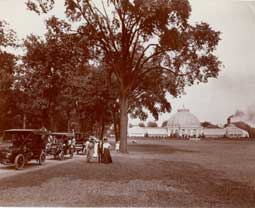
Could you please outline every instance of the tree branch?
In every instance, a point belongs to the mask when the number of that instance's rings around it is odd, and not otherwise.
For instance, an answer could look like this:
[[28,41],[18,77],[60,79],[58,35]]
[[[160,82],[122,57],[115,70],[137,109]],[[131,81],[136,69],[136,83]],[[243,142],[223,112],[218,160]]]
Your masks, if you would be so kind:
[[[143,61],[143,63],[141,66],[141,67],[139,67],[139,65],[141,61],[144,57],[145,56],[145,52],[152,46],[158,46],[158,44],[150,44],[142,51],[141,55],[138,60],[135,67],[134,71],[135,71],[139,68],[141,68],[142,68],[143,65],[146,61],[146,58],[144,63]],[[155,56],[153,54],[148,60],[153,57]]]
[[108,29],[110,34],[113,46],[116,51],[118,51],[118,50],[115,44],[114,40],[114,36],[109,23],[110,19],[109,21],[109,17],[106,11],[104,3],[101,1],[102,3],[103,8],[105,15],[101,14],[106,17],[105,18],[105,19],[107,26]]
[[[88,24],[88,25],[92,26],[91,27],[95,32],[96,33],[97,33],[97,29],[95,28],[94,24],[92,24],[85,14],[83,10],[79,4],[80,3],[76,0],[76,1],[77,2],[73,1],[78,10],[80,11],[82,16]],[[104,35],[104,39],[100,38],[96,39],[104,45],[104,50],[105,48],[106,52],[110,52],[108,51],[111,50],[111,46],[110,48],[109,44],[107,44],[107,39],[105,37]],[[93,15],[96,15],[91,7],[91,6],[90,2],[86,0],[86,2],[88,5],[88,6],[90,9]],[[103,34],[105,33],[101,30],[101,31]]]

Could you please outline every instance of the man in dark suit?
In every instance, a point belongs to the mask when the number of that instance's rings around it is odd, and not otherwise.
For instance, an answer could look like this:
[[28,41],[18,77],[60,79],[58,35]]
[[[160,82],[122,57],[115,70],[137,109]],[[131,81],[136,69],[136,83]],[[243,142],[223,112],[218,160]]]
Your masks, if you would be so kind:
[[103,163],[103,140],[100,140],[98,146],[98,163]]

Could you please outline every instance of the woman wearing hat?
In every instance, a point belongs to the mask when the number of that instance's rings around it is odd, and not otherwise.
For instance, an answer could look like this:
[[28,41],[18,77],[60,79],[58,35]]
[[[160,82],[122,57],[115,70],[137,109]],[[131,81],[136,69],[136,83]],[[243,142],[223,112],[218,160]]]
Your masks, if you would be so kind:
[[88,147],[87,152],[87,162],[90,162],[93,156],[94,150],[94,141],[91,137],[88,141],[90,142],[88,142],[88,146],[87,149]]
[[112,163],[112,159],[111,157],[110,150],[111,146],[110,143],[109,143],[107,138],[104,138],[103,149],[103,162],[106,163]]

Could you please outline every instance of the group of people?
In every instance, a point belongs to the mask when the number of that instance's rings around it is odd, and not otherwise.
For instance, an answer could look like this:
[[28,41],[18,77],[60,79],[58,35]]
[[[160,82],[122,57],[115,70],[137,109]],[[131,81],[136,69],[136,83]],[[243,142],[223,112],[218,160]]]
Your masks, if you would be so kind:
[[65,135],[60,135],[58,140],[57,137],[53,135],[54,136],[50,135],[49,134],[48,139],[46,146],[46,150],[52,148],[50,147],[54,144],[59,144],[63,145],[63,146],[65,149],[70,148],[75,148],[76,141],[74,137],[72,138],[73,137],[68,137]]
[[112,159],[110,151],[111,147],[110,143],[109,143],[107,138],[102,139],[104,140],[99,140],[94,137],[91,137],[86,141],[85,146],[85,150],[87,158],[87,162],[91,162],[92,158],[96,158],[98,159],[98,163],[112,163]]

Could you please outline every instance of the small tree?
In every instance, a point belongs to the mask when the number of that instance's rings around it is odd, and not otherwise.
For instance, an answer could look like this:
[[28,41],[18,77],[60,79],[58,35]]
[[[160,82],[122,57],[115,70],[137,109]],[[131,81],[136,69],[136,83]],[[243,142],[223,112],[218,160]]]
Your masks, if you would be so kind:
[[147,124],[148,127],[158,127],[157,123],[152,121],[149,121]]
[[167,122],[167,120],[163,122],[161,126],[162,127],[167,127],[168,120]]
[[145,124],[141,122],[137,125],[140,127],[145,127]]

